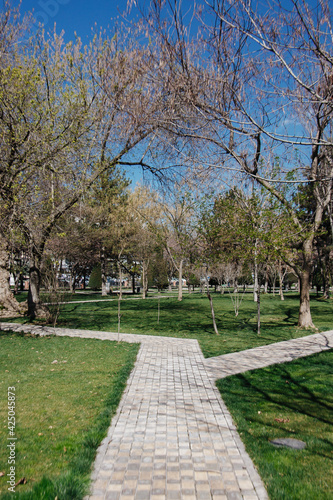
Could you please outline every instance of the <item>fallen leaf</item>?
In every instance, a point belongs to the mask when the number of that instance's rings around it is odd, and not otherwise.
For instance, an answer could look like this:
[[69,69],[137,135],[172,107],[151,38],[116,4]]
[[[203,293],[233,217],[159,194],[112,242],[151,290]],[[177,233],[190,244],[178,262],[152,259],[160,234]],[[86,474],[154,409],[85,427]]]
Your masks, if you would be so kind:
[[287,423],[291,420],[287,419],[279,418],[275,418],[274,420],[280,423]]
[[38,436],[43,436],[43,433],[38,433]]
[[50,364],[54,364],[59,363],[57,362],[59,361],[55,360]]
[[5,472],[0,471],[0,477],[3,477],[5,474]]
[[24,477],[20,479],[15,485],[15,487],[21,484],[26,484],[27,482],[26,478]]

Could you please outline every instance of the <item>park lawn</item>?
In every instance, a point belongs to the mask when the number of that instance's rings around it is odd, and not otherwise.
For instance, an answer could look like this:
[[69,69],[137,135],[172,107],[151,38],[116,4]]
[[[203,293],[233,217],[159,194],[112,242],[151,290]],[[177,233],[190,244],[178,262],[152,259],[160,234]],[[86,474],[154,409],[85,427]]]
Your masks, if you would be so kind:
[[[331,498],[332,484],[332,440],[328,433],[332,431],[332,416],[327,414],[332,411],[332,352],[306,358],[284,365],[279,365],[218,381],[222,396],[231,410],[249,452],[258,466],[272,499]],[[256,306],[250,293],[245,295],[237,318],[229,294],[213,294],[214,302],[220,335],[214,335],[210,315],[209,303],[203,294],[185,295],[182,303],[164,293],[160,301],[160,320],[158,324],[158,299],[134,300],[127,295],[121,303],[121,332],[170,336],[186,338],[197,338],[206,357],[245,349],[311,334],[311,330],[306,331],[297,329],[299,297],[294,293],[287,293],[284,301],[270,295],[262,295],[262,328],[260,337],[256,331]],[[117,331],[118,317],[117,301],[63,305],[58,326],[96,330]],[[332,329],[333,303],[313,296],[311,304],[313,320],[320,331]],[[299,452],[283,449],[275,449],[267,442],[271,437],[294,436],[307,442],[306,450]],[[72,298],[82,299],[78,294]],[[316,480],[311,480],[312,471]]]
[[[156,298],[141,299],[125,296],[121,303],[121,332],[148,335],[157,335],[197,339],[205,357],[209,357],[291,339],[311,334],[314,330],[301,330],[297,327],[299,303],[299,295],[291,292],[285,295],[285,300],[281,301],[278,295],[274,296],[269,294],[261,296],[261,335],[257,335],[257,304],[253,302],[253,295],[249,292],[244,295],[237,318],[229,293],[212,293],[217,323],[220,335],[215,335],[212,324],[209,302],[206,296],[200,293],[184,294],[184,300],[179,302],[176,297],[171,297],[166,293],[161,295],[160,301]],[[63,304],[57,326],[63,327],[117,332],[118,326],[118,307],[117,300],[69,304]],[[318,299],[312,295],[311,302],[311,309],[314,323],[320,331],[330,330],[333,326],[333,301]],[[82,295],[76,294],[72,297],[81,301]],[[160,302],[160,314],[158,323],[158,302]],[[19,322],[28,321],[20,317]],[[92,296],[100,300],[100,296]]]
[[[112,416],[115,412],[126,384],[127,378],[134,364],[138,350],[138,344],[119,343],[99,340],[63,337],[37,337],[4,332],[0,332],[0,363],[1,371],[0,390],[2,403],[0,409],[0,471],[6,474],[0,478],[0,491],[1,499],[19,498],[32,500],[58,498],[64,500],[72,500],[82,497],[86,488],[96,450],[105,435]],[[16,486],[16,494],[7,491],[7,474],[9,470],[7,445],[9,433],[7,426],[7,387],[15,387],[16,447],[16,482],[25,477],[28,483]]]
[[[217,383],[221,395],[232,415],[247,450],[257,467],[260,475],[265,483],[271,500],[297,500],[304,499],[331,500],[333,488],[333,350],[290,362],[221,379]],[[268,442],[274,438],[290,437],[304,441],[307,445],[303,451],[284,448],[276,448]]]

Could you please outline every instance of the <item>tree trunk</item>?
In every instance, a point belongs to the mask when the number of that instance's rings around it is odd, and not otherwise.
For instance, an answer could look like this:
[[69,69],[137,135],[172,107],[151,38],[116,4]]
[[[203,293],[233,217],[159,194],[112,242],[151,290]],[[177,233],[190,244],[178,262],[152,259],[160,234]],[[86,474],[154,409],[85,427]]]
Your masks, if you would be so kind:
[[119,343],[120,330],[121,326],[121,297],[119,293],[118,298],[118,334],[117,339]]
[[32,265],[29,270],[29,280],[28,303],[28,314],[32,320],[38,317],[42,319],[49,319],[49,313],[48,308],[41,303],[40,296],[41,275],[40,273],[39,266],[35,265]]
[[119,285],[119,300],[122,300],[122,270],[120,261],[118,261],[118,269]]
[[323,283],[323,298],[328,299],[329,299],[330,295],[329,282],[329,271],[328,273],[329,265],[329,252],[325,252],[327,253],[324,256],[322,269]]
[[8,264],[9,262],[9,256],[7,250],[7,245],[4,239],[0,236],[0,317],[8,317],[22,315],[23,313],[24,306],[18,303],[10,289],[10,276]]
[[182,277],[183,263],[183,259],[181,259],[179,266],[179,276],[178,293],[178,301],[182,301],[183,295],[183,290]]
[[253,298],[254,302],[257,302],[258,298],[258,272],[257,253],[257,240],[255,241],[254,256],[254,283]]
[[159,325],[160,319],[160,295],[158,298],[158,311],[157,322]]
[[267,294],[268,292],[268,273],[266,269],[265,280],[264,289],[264,293]]
[[283,282],[285,274],[285,273],[282,272],[282,266],[281,261],[280,259],[278,268],[279,282],[279,292],[280,298],[283,302],[284,299],[283,290]]
[[219,334],[217,327],[215,316],[214,305],[213,307],[213,302],[209,289],[209,284],[207,276],[206,279],[206,284],[207,296],[209,300],[211,309],[212,320],[213,322],[214,331],[216,335],[220,335]]
[[274,297],[275,295],[276,279],[276,275],[275,271],[273,276],[272,283],[272,293]]
[[303,263],[302,267],[297,273],[299,278],[300,290],[300,302],[299,315],[298,326],[301,328],[315,328],[312,320],[310,308],[310,299],[311,277],[312,264],[313,250],[313,239],[310,238],[304,242],[302,251]]
[[260,301],[260,282],[258,285],[257,302],[257,334],[260,335],[261,331],[261,318]]
[[143,260],[142,265],[142,285],[143,291],[142,298],[145,299],[147,295],[148,287],[148,269],[149,261],[145,260]]
[[75,287],[76,277],[76,273],[74,267],[73,268],[70,274],[69,282],[70,292],[71,294],[75,293]]
[[283,287],[283,278],[282,274],[279,274],[279,294],[282,301],[284,300]]
[[101,273],[102,291],[101,295],[103,296],[107,296],[106,276],[106,265],[105,252],[105,248],[103,245],[101,251],[100,255]]
[[16,278],[15,281],[15,287],[14,294],[16,294],[20,291],[23,291],[24,289],[23,280],[23,276],[21,272],[20,272]]
[[212,298],[208,289],[207,290],[207,296],[209,300],[211,309],[212,318],[214,330],[216,335],[220,335],[219,334],[216,323],[215,314],[214,309],[213,302]]
[[311,315],[310,306],[310,270],[309,266],[305,266],[305,269],[301,270],[299,274],[300,292],[300,304],[298,326],[301,328],[315,328],[314,324],[313,324]]

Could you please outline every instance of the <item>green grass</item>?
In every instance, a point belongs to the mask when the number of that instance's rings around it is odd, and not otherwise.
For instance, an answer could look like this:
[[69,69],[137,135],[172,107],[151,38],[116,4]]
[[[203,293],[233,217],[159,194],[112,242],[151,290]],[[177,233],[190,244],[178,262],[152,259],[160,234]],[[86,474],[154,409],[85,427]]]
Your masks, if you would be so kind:
[[[223,397],[233,413],[244,441],[259,468],[272,499],[328,499],[333,488],[332,479],[332,416],[332,353],[324,353],[317,356],[223,380],[218,383]],[[285,301],[281,301],[278,296],[261,295],[261,336],[256,335],[256,305],[253,301],[251,292],[245,295],[237,318],[229,294],[212,294],[220,336],[216,336],[213,331],[209,303],[205,295],[198,293],[190,295],[185,294],[182,302],[166,293],[160,301],[160,322],[157,322],[158,301],[154,299],[143,300],[126,295],[121,303],[121,331],[127,333],[168,336],[197,339],[206,357],[243,350],[306,335],[314,332],[297,329],[299,296],[292,292],[285,295]],[[118,321],[118,307],[117,300],[110,301],[110,295],[104,299],[98,294],[78,293],[71,298],[78,301],[101,300],[95,303],[89,302],[63,305],[57,326],[62,327],[109,331],[117,331]],[[60,453],[60,467],[73,472],[77,469],[75,458],[82,456],[82,441],[72,433],[64,445],[63,432],[56,431],[58,424],[48,423],[61,421],[58,405],[46,417],[44,431],[38,431],[44,419],[36,420],[31,412],[31,446],[35,443],[38,449],[47,433],[51,434],[54,445]],[[61,494],[60,498],[77,498],[68,486],[76,486],[76,478],[81,474],[70,472],[68,476],[60,474],[59,485],[56,480],[44,479],[44,483],[38,483],[41,491],[51,491],[49,497],[35,492],[29,499],[55,498],[55,491],[65,490],[67,495]],[[331,330],[333,323],[333,302],[312,297],[311,306],[313,320],[320,331]],[[68,361],[70,350],[64,349],[63,358],[58,354],[51,355],[39,374],[39,363],[30,374],[29,384],[35,388],[59,373],[68,363],[55,365],[57,372],[51,372],[51,358]],[[284,449],[275,449],[268,442],[272,437],[295,436],[307,442],[307,449],[300,452]],[[82,361],[77,362],[69,385],[74,384],[77,372],[81,379],[92,381],[91,377],[101,370],[99,357],[87,366],[86,357],[80,354]],[[70,339],[84,346],[83,350],[89,353],[88,359],[92,361],[92,349],[88,349],[90,342],[105,346],[101,341],[88,341],[80,339]],[[46,398],[55,385],[51,383],[37,412],[44,416],[43,402],[49,404],[51,398]],[[32,362],[42,356],[30,347],[24,351]],[[22,463],[28,459],[29,441],[26,450],[21,450],[19,455]],[[64,426],[71,425],[71,405],[63,411],[70,419]],[[75,407],[79,403],[80,397],[76,398],[77,390],[73,389]],[[90,457],[82,468],[86,471],[93,458]],[[31,393],[26,399],[27,404],[35,399]],[[13,385],[6,372],[5,384]],[[96,388],[90,388],[89,395],[95,396]],[[94,420],[95,416],[88,411],[87,419]],[[17,318],[16,322],[27,322],[27,318]],[[42,447],[46,456],[48,447]],[[73,459],[69,459],[69,452],[73,453]],[[83,485],[79,480],[77,490]],[[100,357],[105,357],[103,348]],[[41,462],[38,455],[35,463]],[[40,468],[46,471],[43,462]],[[97,445],[99,438],[92,441]],[[54,478],[50,471],[49,478]]]
[[[217,384],[222,396],[234,419],[247,450],[257,466],[260,474],[266,485],[271,500],[298,500],[302,499],[329,500],[333,497],[333,351],[328,351],[289,363],[273,366],[220,380]],[[278,437],[291,437],[306,442],[307,447],[301,451],[283,448],[276,448],[268,442]]]
[[57,496],[63,500],[81,498],[84,494],[97,447],[103,438],[119,403],[128,376],[133,366],[138,349],[138,344],[119,343],[88,339],[81,339],[61,337],[37,337],[0,332],[0,362],[1,370],[0,391],[2,403],[0,409],[0,471],[8,473],[7,455],[8,451],[6,447],[8,435],[7,422],[7,388],[14,385],[16,394],[16,482],[25,477],[28,484],[15,487],[17,494],[7,492],[7,476],[0,477],[0,485],[1,499],[21,498],[26,500],[53,499]]
[[[185,294],[182,303],[167,294],[160,301],[160,322],[157,322],[158,299],[135,300],[126,296],[121,303],[121,332],[151,335],[158,335],[197,339],[205,356],[209,357],[291,339],[310,334],[314,332],[297,329],[299,302],[299,296],[294,293],[287,293],[283,302],[277,296],[261,295],[261,336],[257,335],[256,325],[257,319],[257,305],[253,301],[252,293],[246,293],[240,308],[238,317],[236,317],[229,294],[213,294],[216,317],[220,336],[215,336],[213,329],[209,303],[207,297],[198,293],[189,295]],[[117,331],[118,319],[117,300],[109,301],[69,304],[63,305],[57,326],[73,328],[108,331]],[[333,326],[333,301],[324,301],[313,296],[311,302],[313,320],[319,331],[330,330]],[[93,297],[100,299],[100,295],[85,295],[87,300]],[[76,293],[74,298],[82,301],[82,295]],[[17,321],[28,321],[21,318]]]

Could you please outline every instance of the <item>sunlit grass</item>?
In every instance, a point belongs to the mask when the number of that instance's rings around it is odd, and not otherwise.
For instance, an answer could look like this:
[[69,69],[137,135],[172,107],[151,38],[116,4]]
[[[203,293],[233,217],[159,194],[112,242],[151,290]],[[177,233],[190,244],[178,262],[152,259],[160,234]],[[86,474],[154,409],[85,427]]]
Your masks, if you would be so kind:
[[[167,294],[163,294],[160,300],[160,314],[158,323],[158,299],[154,298],[144,300],[125,296],[121,303],[121,332],[149,335],[158,335],[198,339],[203,352],[206,357],[214,356],[230,352],[235,352],[259,346],[290,339],[314,333],[314,330],[301,330],[297,327],[299,303],[299,296],[294,293],[287,293],[283,302],[277,295],[261,295],[261,335],[257,336],[257,304],[253,302],[253,294],[249,292],[244,295],[237,318],[235,314],[230,295],[215,293],[213,297],[219,336],[214,334],[208,298],[203,294],[197,293],[189,295],[185,293],[183,301],[179,302],[176,297],[171,297]],[[116,332],[118,328],[118,306],[117,301],[106,300],[97,302],[63,304],[57,326],[62,327],[108,331]],[[316,326],[321,331],[333,329],[333,300],[324,301],[313,296],[311,303],[312,316]],[[84,295],[88,299],[94,298],[101,300],[101,295]],[[81,300],[83,295],[75,294],[73,300]],[[23,322],[28,320],[22,318],[17,321]]]
[[[57,492],[62,491],[60,498],[73,499],[77,492],[84,490],[97,447],[104,436],[117,407],[129,373],[134,363],[139,345],[96,340],[55,337],[42,338],[5,333],[0,333],[0,356],[1,376],[0,385],[1,401],[5,403],[7,399],[7,388],[11,386],[15,387],[16,399],[16,481],[26,477],[27,484],[18,486],[15,491],[22,492],[35,487],[34,492],[21,498],[55,498]],[[8,473],[7,454],[6,444],[8,440],[7,417],[7,405],[2,404],[0,410],[0,454],[1,472]],[[8,486],[6,474],[0,480],[0,491],[5,492]],[[41,495],[50,490],[47,496],[38,497],[38,485],[45,475]],[[12,493],[8,493],[9,498],[15,498]]]
[[[327,353],[319,356],[312,372],[313,356],[284,366],[274,367],[218,382],[223,396],[232,410],[244,440],[251,451],[273,499],[330,498],[325,494],[333,487],[327,472],[332,462],[330,431],[332,426],[325,410],[331,411],[332,375],[331,359]],[[284,302],[277,296],[261,295],[261,336],[256,335],[257,307],[250,292],[245,294],[237,318],[229,294],[212,294],[220,336],[214,335],[208,299],[199,293],[184,296],[182,303],[165,292],[160,300],[160,312],[158,321],[158,300],[154,298],[145,300],[125,295],[121,303],[121,332],[197,339],[206,357],[238,351],[315,333],[313,330],[301,330],[297,328],[299,299],[296,293],[286,293]],[[29,444],[20,450],[20,461],[25,464],[31,447],[37,446],[35,470],[49,468],[52,477],[51,466],[48,461],[41,465],[39,452],[41,448],[43,457],[49,455],[48,446],[54,447],[58,454],[51,461],[59,469],[86,470],[93,458],[80,455],[80,435],[76,431],[77,417],[71,405],[62,407],[69,420],[64,423],[61,410],[63,400],[71,400],[74,407],[79,406],[82,396],[75,386],[77,377],[84,380],[84,398],[88,395],[91,403],[96,401],[102,406],[104,397],[95,378],[100,372],[99,364],[104,362],[104,349],[94,358],[89,340],[70,339],[84,345],[70,377],[72,388],[68,388],[62,379],[64,369],[71,366],[69,355],[71,350],[66,348],[62,353],[51,353],[44,364],[44,350],[30,345],[24,350],[33,369],[29,375],[30,395],[21,396],[27,407],[33,402],[36,386],[41,395],[41,400],[35,404],[40,417],[38,422],[30,410],[29,417],[31,437],[23,440]],[[86,303],[63,304],[57,327],[109,331],[118,331],[118,305],[115,297],[109,296],[102,300],[99,294],[77,294],[71,299]],[[312,296],[311,305],[313,320],[320,331],[332,329],[333,319],[333,303]],[[303,439],[309,445],[304,452],[276,449],[268,443],[268,439],[287,435]],[[63,492],[61,498],[75,498],[73,491],[80,489],[71,475],[58,486]],[[54,498],[54,484],[46,479],[40,484],[41,492],[50,491],[49,496],[39,498]],[[94,419],[92,411],[85,404],[79,413],[88,422]],[[54,405],[54,384],[56,375],[59,395],[58,404]],[[83,457],[83,463],[69,459],[69,453]],[[312,467],[315,472],[315,484],[311,484],[308,474]],[[65,438],[63,430],[72,427],[71,435]],[[23,474],[33,474],[26,468],[22,468]],[[30,500],[38,499],[37,489]],[[52,358],[56,358],[59,363],[52,365]],[[5,383],[11,383],[6,372]],[[16,359],[23,360],[24,356],[20,353]],[[27,317],[15,321],[28,322]],[[45,413],[44,403],[51,409]],[[318,466],[312,463],[317,455]],[[325,394],[325,380],[329,380]],[[25,378],[18,370],[19,379]],[[69,484],[77,488],[70,491]],[[97,341],[99,346],[108,344]],[[98,437],[91,440],[98,444]],[[100,302],[86,302],[95,299]],[[250,412],[241,417],[244,411]],[[258,379],[251,379],[257,374]]]
[[[217,384],[223,398],[231,412],[246,448],[257,466],[260,474],[266,485],[271,500],[295,500],[306,499],[327,500],[332,499],[333,483],[333,350],[297,360],[293,362],[257,370],[220,380]],[[307,446],[303,451],[284,448],[276,448],[268,441],[283,437],[289,437],[304,441]]]

